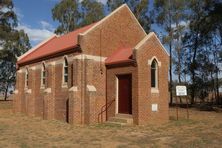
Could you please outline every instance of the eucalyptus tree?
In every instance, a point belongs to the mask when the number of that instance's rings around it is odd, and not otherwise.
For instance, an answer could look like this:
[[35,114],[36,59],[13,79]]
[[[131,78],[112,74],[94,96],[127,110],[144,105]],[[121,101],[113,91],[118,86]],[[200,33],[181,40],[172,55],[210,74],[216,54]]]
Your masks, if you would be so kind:
[[104,17],[104,6],[102,3],[95,0],[81,0],[83,1],[75,0],[62,0],[56,4],[52,10],[52,17],[54,21],[58,21],[59,23],[59,25],[55,31],[56,34],[65,34],[74,30],[78,28],[95,22],[99,20]]
[[138,1],[132,0],[108,0],[107,3],[107,5],[109,9],[109,11],[112,11],[121,5],[125,3],[129,6],[133,13],[140,23],[146,32],[149,32],[150,30],[151,25],[152,21],[151,16],[151,11],[149,11],[149,0],[136,0]]
[[91,24],[102,19],[105,16],[104,11],[104,5],[102,3],[95,0],[83,0],[81,3],[81,18],[82,20],[80,24],[82,26],[86,25]]
[[52,17],[54,21],[58,21],[59,23],[59,25],[55,31],[56,34],[62,34],[67,33],[74,30],[74,29],[78,28],[78,23],[80,19],[79,4],[78,0],[61,0],[60,2],[56,4],[52,10]]
[[[188,0],[189,8],[189,21],[190,19],[189,29],[186,34],[184,39],[184,43],[186,47],[189,52],[189,56],[190,61],[188,63],[189,70],[191,82],[191,104],[195,103],[195,97],[198,95],[199,91],[198,87],[200,83],[197,80],[197,78],[201,72],[199,69],[201,64],[203,63],[207,66],[207,61],[205,60],[201,60],[197,57],[203,55],[205,46],[209,47],[210,46],[212,47],[213,42],[215,41],[215,37],[214,37],[216,29],[218,32],[218,29],[221,24],[221,14],[222,16],[221,10],[221,6],[222,2],[217,0],[211,0],[213,1],[205,0],[201,1],[197,0],[190,0],[189,2]],[[206,55],[210,57],[214,57],[213,61],[217,57],[213,51],[213,48],[206,48],[211,51]],[[213,63],[216,68],[215,72],[218,73],[217,66],[215,62]]]
[[13,2],[10,0],[3,0],[0,3],[0,53],[0,89],[5,95],[5,100],[6,100],[9,88],[14,86],[15,81],[16,69],[16,65],[17,57],[21,55],[25,52],[30,48],[29,38],[28,38],[27,34],[25,34],[23,30],[16,30],[15,28],[17,25],[17,18],[15,13],[13,10],[13,6],[14,8]]
[[[181,76],[182,70],[181,66],[182,62],[182,52],[181,54],[182,46],[182,39],[184,35],[184,29],[185,29],[188,22],[187,17],[186,11],[187,9],[186,1],[184,0],[154,0],[154,6],[155,22],[159,25],[164,29],[165,34],[163,37],[163,43],[167,46],[169,47],[170,59],[170,66],[169,70],[170,80],[169,88],[170,90],[170,104],[172,104],[173,100],[172,85],[173,61],[176,63],[176,73],[178,76],[178,80],[180,84],[181,82]],[[177,58],[173,60],[173,52],[175,52]]]

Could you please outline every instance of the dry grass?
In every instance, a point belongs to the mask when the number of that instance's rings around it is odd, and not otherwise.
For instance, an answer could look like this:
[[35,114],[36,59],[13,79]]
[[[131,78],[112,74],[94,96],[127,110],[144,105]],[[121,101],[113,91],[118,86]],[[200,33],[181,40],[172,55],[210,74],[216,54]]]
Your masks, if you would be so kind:
[[[90,147],[94,148],[107,147],[116,147],[120,148],[131,147],[175,147],[181,148],[186,147],[201,147],[199,148],[208,147],[221,147],[222,143],[221,134],[222,136],[222,114],[213,112],[202,112],[194,110],[195,109],[190,110],[191,117],[190,121],[185,119],[185,115],[186,111],[184,109],[180,109],[180,121],[172,120],[167,124],[156,126],[150,125],[145,126],[123,127],[113,126],[115,127],[101,125],[83,126],[74,126],[58,121],[50,121],[42,120],[39,118],[31,118],[21,114],[13,114],[11,110],[11,101],[4,102],[0,100],[0,147],[14,147],[12,148],[20,147],[24,148],[29,147]],[[175,119],[175,109],[170,109],[171,119]]]

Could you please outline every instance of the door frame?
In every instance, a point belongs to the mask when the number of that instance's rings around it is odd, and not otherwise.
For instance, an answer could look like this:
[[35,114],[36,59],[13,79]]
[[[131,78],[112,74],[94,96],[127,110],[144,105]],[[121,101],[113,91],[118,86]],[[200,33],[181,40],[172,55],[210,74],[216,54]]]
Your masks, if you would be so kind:
[[[132,84],[132,73],[124,73],[122,74],[117,74],[115,75],[116,81],[116,90],[115,103],[115,107],[116,105],[115,110],[115,114],[119,114],[119,81],[118,76],[127,75],[131,75],[131,94],[132,92],[132,87],[133,89]],[[131,106],[131,111],[132,109],[132,107],[133,103]],[[132,102],[132,97],[131,100]]]

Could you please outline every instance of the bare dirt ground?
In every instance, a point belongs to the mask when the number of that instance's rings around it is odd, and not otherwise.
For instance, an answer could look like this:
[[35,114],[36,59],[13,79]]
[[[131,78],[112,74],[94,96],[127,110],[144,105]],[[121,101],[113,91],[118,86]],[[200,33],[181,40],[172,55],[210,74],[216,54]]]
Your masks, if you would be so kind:
[[199,147],[201,148],[208,147],[212,148],[217,147],[221,147],[222,143],[222,113],[208,112],[198,111],[194,109],[190,109],[190,120],[186,120],[185,116],[186,114],[186,109],[180,109],[180,121],[175,120],[175,108],[170,108],[170,116],[171,120],[167,124],[161,125],[134,126],[132,127],[108,126],[102,125],[80,126],[74,126],[58,121],[48,121],[37,118],[33,118],[20,114],[12,114],[12,108],[11,101],[3,102],[5,101],[0,101],[0,147],[8,147],[12,148],[21,147],[23,148],[28,147],[88,147],[96,148],[105,147],[131,148],[138,147],[175,147],[181,148],[186,147]]

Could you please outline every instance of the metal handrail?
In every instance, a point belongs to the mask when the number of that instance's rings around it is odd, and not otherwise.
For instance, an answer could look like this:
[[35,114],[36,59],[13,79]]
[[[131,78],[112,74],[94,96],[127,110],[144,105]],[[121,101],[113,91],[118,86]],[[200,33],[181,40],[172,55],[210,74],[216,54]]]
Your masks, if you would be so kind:
[[[103,122],[103,113],[108,110],[107,109],[111,106],[112,103],[115,102],[115,99],[112,100],[101,107],[100,113],[98,114],[98,123],[102,123]],[[101,118],[100,118],[101,117]],[[101,120],[100,120],[101,119]]]

